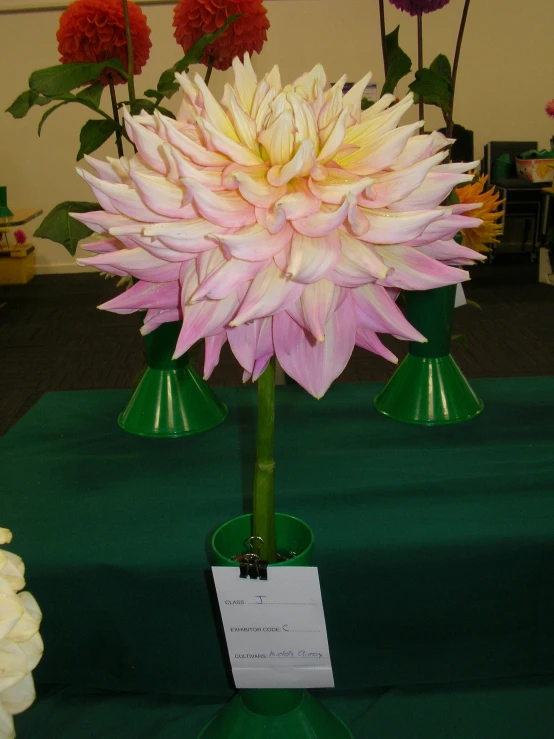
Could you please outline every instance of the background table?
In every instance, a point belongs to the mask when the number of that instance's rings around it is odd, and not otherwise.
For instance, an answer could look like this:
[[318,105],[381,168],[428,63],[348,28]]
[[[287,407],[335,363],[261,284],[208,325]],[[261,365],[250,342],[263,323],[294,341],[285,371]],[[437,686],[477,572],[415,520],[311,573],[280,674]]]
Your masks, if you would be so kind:
[[[425,693],[424,684],[554,675],[554,445],[554,378],[524,380],[485,380],[472,383],[487,404],[483,416],[472,422],[451,427],[423,428],[398,424],[376,414],[370,405],[379,385],[337,385],[319,402],[294,387],[278,388],[276,445],[278,509],[304,518],[314,529],[336,685],[339,691],[370,691],[377,686],[410,686]],[[26,561],[29,586],[44,610],[45,655],[35,674],[38,682],[70,685],[72,691],[99,690],[196,696],[201,705],[230,695],[207,567],[207,540],[218,524],[249,509],[254,447],[255,393],[249,388],[217,390],[230,409],[229,419],[213,432],[188,439],[166,441],[135,438],[121,433],[115,421],[129,394],[119,391],[53,393],[45,396],[1,442],[4,487],[1,524],[14,530],[13,547]],[[22,728],[51,705],[51,697],[20,718]]]

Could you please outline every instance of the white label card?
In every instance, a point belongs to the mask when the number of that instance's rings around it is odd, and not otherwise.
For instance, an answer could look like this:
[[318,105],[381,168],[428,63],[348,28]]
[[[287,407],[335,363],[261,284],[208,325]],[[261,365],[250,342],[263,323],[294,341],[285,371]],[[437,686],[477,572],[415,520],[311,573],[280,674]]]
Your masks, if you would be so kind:
[[456,287],[455,300],[454,308],[460,307],[466,304],[467,302],[463,288],[461,283],[457,283]]
[[321,688],[334,686],[318,572],[317,567],[284,567],[268,568],[268,581],[239,578],[239,567],[212,567],[235,684],[237,688]]

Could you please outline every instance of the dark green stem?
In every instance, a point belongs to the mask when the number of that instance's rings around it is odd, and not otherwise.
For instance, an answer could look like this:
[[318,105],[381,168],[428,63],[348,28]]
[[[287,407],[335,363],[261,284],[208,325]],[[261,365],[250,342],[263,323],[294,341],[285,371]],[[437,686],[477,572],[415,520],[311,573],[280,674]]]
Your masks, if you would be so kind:
[[211,76],[215,59],[213,56],[210,56],[208,62],[207,69],[204,81],[208,87],[209,83]]
[[253,535],[261,538],[264,542],[260,553],[262,558],[272,563],[276,562],[275,513],[274,498],[274,474],[275,462],[273,457],[274,451],[275,382],[275,363],[273,358],[264,372],[259,378],[257,383],[258,399],[258,415],[256,449],[256,457],[253,496]]
[[129,16],[128,5],[127,0],[122,0],[127,44],[128,58],[127,68],[128,80],[127,80],[129,95],[129,99],[132,113],[134,111],[134,105],[136,98],[134,82],[134,58],[132,37]]
[[385,80],[388,73],[388,60],[386,42],[386,32],[385,17],[384,0],[379,0],[380,28],[383,59],[384,66]]
[[[418,70],[423,69],[423,36],[422,13],[418,13],[417,18],[418,56]],[[420,93],[419,98],[419,118],[422,122],[424,119],[424,104],[423,97]]]
[[452,72],[452,98],[449,119],[447,122],[447,137],[451,138],[453,130],[453,112],[454,98],[458,68],[463,38],[470,4],[470,0],[465,0],[465,1],[460,24],[453,63]]
[[124,155],[120,125],[119,115],[114,83],[111,75],[108,75],[110,95],[114,120],[119,128],[116,132],[116,145],[119,158],[123,157]]

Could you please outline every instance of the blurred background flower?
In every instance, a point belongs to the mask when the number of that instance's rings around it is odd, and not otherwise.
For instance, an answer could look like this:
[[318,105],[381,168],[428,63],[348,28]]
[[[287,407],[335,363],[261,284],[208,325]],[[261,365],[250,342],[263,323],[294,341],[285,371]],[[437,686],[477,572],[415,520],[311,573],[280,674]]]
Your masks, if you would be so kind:
[[474,182],[456,189],[455,191],[461,204],[476,203],[475,209],[464,211],[465,215],[482,219],[481,226],[462,229],[463,240],[461,244],[478,252],[483,253],[491,251],[491,245],[499,242],[498,236],[502,233],[502,224],[499,222],[505,212],[499,209],[504,202],[495,187],[485,190],[487,183],[488,177],[483,175]]
[[270,25],[265,8],[260,0],[180,0],[174,11],[174,36],[185,52],[202,36],[207,33],[212,33],[223,26],[229,16],[236,14],[241,15],[226,32],[221,35],[215,42],[207,47],[201,62],[208,66],[211,60],[214,68],[220,70],[226,70],[231,66],[233,58],[237,56],[243,62],[245,51],[251,55],[255,52],[259,54],[267,37],[266,32]]
[[411,15],[414,16],[424,13],[428,13],[440,9],[449,3],[450,0],[390,0],[391,4],[402,11],[407,12]]
[[[100,62],[117,57],[127,69],[128,53],[123,9],[121,0],[75,0],[61,15],[59,28],[57,32],[58,48],[61,63],[82,62]],[[139,74],[149,58],[151,45],[150,30],[147,24],[146,17],[140,8],[131,1],[128,5],[134,56],[134,74]],[[112,77],[115,84],[120,84],[126,81],[114,70],[103,71],[99,79],[106,86],[109,82],[108,74]]]

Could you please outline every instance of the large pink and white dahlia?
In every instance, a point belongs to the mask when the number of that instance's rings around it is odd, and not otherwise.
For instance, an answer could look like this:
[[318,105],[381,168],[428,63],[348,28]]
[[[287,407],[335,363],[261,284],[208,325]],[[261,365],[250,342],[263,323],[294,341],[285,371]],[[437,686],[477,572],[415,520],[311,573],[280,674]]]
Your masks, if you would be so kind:
[[131,289],[100,307],[120,314],[146,309],[143,334],[168,321],[183,321],[174,356],[181,355],[200,339],[206,338],[205,375],[210,376],[227,339],[247,378],[257,379],[274,353],[285,371],[316,397],[321,397],[345,367],[356,344],[395,362],[396,358],[377,338],[380,332],[411,340],[426,340],[405,319],[395,302],[399,289],[424,290],[467,280],[467,273],[456,267],[482,257],[452,239],[461,228],[478,226],[481,221],[461,215],[466,206],[440,206],[453,187],[472,179],[465,172],[476,164],[442,164],[449,142],[442,134],[418,135],[421,123],[397,126],[403,114],[413,105],[411,94],[397,104],[390,94],[362,113],[360,102],[369,74],[343,96],[344,78],[326,91],[326,76],[320,64],[288,86],[281,85],[278,67],[258,81],[247,54],[243,63],[234,59],[235,83],[227,86],[220,105],[198,75],[193,82],[178,74],[184,97],[176,121],[159,113],[124,118],[138,153],[130,159],[101,161],[86,159],[96,174],[77,170],[92,188],[103,210],[74,216],[97,232],[113,237],[89,247],[100,254],[79,261],[118,275],[131,275],[139,280]]

